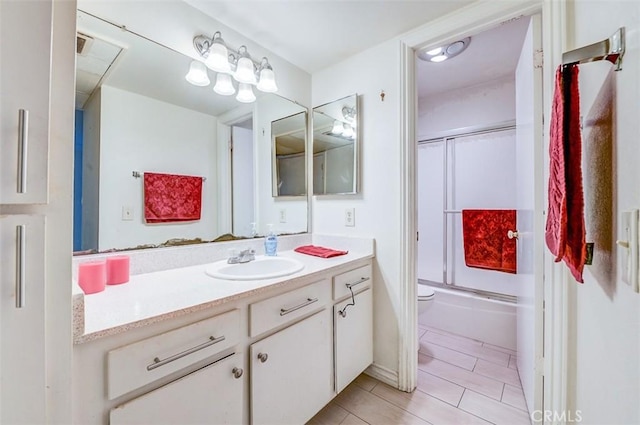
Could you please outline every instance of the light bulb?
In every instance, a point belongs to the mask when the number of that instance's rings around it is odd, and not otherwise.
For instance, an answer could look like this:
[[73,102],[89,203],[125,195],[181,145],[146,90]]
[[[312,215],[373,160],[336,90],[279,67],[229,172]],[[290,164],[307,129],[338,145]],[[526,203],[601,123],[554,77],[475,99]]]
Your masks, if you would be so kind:
[[442,47],[439,47],[435,48],[426,52],[427,55],[433,56],[438,55],[441,51],[442,53],[443,48]]
[[231,75],[223,73],[218,73],[216,79],[216,83],[213,89],[218,94],[226,96],[232,95],[236,92],[232,82]]
[[237,96],[236,95],[236,100],[243,103],[248,103],[255,102],[256,98],[253,92],[252,85],[244,83],[240,83]]
[[435,62],[441,62],[449,58],[446,55],[442,54],[441,55],[435,56],[429,59],[430,61]]
[[331,133],[337,135],[338,135],[342,134],[344,130],[342,121],[336,120],[335,119]]
[[351,125],[345,123],[344,125],[344,129],[342,135],[343,137],[347,138],[351,138],[353,135],[353,129],[351,126]]
[[273,71],[269,65],[269,68],[263,68],[260,72],[260,76],[259,81],[257,87],[260,90],[264,92],[271,93],[277,92],[278,89],[275,80],[275,75]]
[[234,79],[240,83],[255,84],[257,83],[253,63],[245,49],[244,53],[241,53],[241,57],[238,59],[236,71],[233,75]]
[[201,62],[195,60],[191,62],[189,71],[185,78],[188,82],[194,85],[199,86],[206,86],[210,84],[210,81],[207,72],[207,67]]
[[222,39],[217,38],[219,39],[215,39],[209,50],[209,53],[205,61],[205,65],[210,69],[217,72],[226,73],[231,73],[231,68],[228,59],[228,51],[225,45],[218,41]]

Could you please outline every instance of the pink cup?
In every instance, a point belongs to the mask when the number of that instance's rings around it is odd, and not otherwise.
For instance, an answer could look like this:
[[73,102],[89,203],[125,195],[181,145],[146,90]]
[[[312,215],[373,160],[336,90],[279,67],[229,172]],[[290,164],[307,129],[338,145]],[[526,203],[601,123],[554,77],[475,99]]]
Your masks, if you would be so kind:
[[113,285],[125,283],[129,281],[130,267],[130,261],[128,256],[113,256],[111,257],[107,257],[106,261],[107,275],[107,279],[106,283],[109,285]]
[[86,294],[91,294],[100,292],[105,289],[106,279],[107,274],[106,271],[106,261],[93,261],[95,262],[80,263],[78,271],[78,284]]

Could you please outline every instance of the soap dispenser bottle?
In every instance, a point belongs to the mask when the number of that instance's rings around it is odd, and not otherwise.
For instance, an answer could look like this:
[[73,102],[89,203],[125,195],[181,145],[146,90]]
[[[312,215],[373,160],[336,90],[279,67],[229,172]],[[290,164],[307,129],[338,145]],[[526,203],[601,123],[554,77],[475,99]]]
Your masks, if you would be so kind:
[[268,232],[265,238],[265,256],[277,256],[277,237],[274,232],[272,224],[267,224]]

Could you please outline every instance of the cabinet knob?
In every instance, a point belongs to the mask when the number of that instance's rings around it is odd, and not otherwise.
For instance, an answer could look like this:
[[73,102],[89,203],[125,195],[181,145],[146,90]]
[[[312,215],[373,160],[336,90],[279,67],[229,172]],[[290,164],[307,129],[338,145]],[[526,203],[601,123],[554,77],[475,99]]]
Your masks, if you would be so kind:
[[266,362],[268,358],[268,354],[266,353],[259,353],[257,357],[260,361],[260,362],[264,363]]
[[240,378],[243,374],[243,370],[242,368],[234,367],[232,370],[232,372],[234,376],[236,379]]

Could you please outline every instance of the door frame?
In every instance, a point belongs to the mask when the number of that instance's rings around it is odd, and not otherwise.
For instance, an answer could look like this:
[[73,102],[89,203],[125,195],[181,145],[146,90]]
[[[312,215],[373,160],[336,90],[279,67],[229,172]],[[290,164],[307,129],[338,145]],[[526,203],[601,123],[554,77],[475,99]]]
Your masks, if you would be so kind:
[[[561,63],[561,56],[566,43],[567,8],[565,3],[551,0],[541,0],[537,2],[477,2],[422,26],[400,37],[398,45],[398,55],[400,62],[399,100],[400,104],[401,184],[401,241],[400,258],[401,282],[399,324],[400,333],[399,344],[398,387],[404,391],[412,391],[417,386],[417,296],[415,263],[417,218],[416,209],[416,137],[415,133],[417,105],[415,70],[415,50],[425,46],[439,44],[474,33],[478,33],[496,26],[503,22],[525,15],[541,14],[544,57],[543,74],[543,115],[549,117],[553,88],[555,65]],[[543,410],[562,412],[567,409],[567,349],[568,321],[566,273],[544,249],[544,314],[536,314],[544,328],[544,357],[537,362],[543,373]],[[544,168],[545,182],[548,177],[548,166],[549,120],[545,120],[543,145],[544,153],[543,163],[535,166]]]

